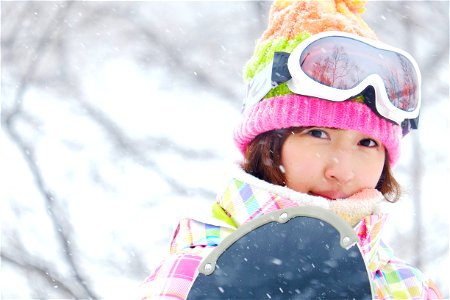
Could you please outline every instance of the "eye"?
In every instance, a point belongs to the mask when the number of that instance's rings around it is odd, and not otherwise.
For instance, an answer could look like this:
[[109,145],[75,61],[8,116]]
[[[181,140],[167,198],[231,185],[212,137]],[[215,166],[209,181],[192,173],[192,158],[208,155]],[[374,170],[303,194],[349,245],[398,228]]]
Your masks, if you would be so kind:
[[328,136],[328,135],[325,131],[318,129],[310,129],[312,130],[308,130],[307,133],[309,135],[316,138],[326,139]]
[[359,145],[366,147],[376,147],[378,146],[378,142],[374,141],[376,140],[370,139],[366,138],[368,139],[362,139],[359,143]]

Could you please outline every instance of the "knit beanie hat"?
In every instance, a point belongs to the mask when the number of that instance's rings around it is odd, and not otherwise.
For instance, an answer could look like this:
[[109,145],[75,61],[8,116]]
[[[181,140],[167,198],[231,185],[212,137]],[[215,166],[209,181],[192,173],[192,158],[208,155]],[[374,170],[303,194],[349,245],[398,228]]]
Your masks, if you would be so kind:
[[[401,127],[377,115],[369,106],[355,99],[341,102],[334,102],[312,97],[295,94],[289,90],[286,82],[274,88],[260,101],[245,111],[239,123],[234,132],[234,142],[244,155],[248,145],[257,135],[272,130],[300,126],[304,127],[313,126],[355,130],[380,141],[386,148],[391,166],[395,164],[400,154],[400,140],[402,136],[402,131]],[[274,56],[274,52],[286,52],[291,53],[296,46],[311,35],[327,31],[338,31],[354,34],[368,38],[376,39],[376,35],[363,20],[360,15],[364,10],[365,0],[300,0],[298,1],[275,1],[271,7],[268,27],[257,43],[253,55],[244,69],[244,79],[248,82],[271,62]]]

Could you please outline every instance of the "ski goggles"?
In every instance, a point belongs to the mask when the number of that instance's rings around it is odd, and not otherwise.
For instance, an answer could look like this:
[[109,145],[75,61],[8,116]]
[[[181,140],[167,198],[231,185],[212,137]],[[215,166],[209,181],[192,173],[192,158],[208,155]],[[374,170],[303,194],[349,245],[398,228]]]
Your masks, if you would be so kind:
[[[326,100],[339,102],[351,99],[364,93],[365,103],[381,116],[405,128],[408,132],[410,128],[417,129],[421,100],[420,93],[421,75],[417,64],[411,55],[404,51],[379,42],[354,35],[341,32],[324,32],[310,37],[298,45],[291,53],[275,52],[273,61],[254,77],[247,87],[247,94],[244,106],[245,110],[262,100],[270,90],[282,83],[287,82],[287,86],[293,93],[320,98]],[[373,87],[372,97],[367,97],[366,91],[368,87]]]

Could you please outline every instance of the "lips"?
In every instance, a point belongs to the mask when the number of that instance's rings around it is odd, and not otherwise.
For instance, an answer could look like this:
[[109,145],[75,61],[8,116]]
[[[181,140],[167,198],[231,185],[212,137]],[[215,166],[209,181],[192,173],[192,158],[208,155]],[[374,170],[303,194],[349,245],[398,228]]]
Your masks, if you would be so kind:
[[320,192],[311,192],[308,194],[315,196],[317,196],[325,198],[329,200],[344,199],[348,198],[349,196],[340,191],[322,191]]

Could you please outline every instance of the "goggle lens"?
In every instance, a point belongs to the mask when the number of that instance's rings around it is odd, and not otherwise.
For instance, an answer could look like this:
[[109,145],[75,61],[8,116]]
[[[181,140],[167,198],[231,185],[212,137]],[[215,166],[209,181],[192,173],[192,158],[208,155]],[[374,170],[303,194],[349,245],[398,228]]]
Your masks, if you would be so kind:
[[334,36],[317,40],[307,46],[300,56],[300,66],[305,74],[306,74],[312,79],[324,85],[338,89],[345,90],[354,88],[370,75],[375,74],[381,77],[383,81],[389,101],[396,107],[404,111],[410,112],[415,110],[419,103],[419,94],[417,89],[419,79],[411,62],[404,56],[398,53],[384,49],[380,49],[349,37]]

